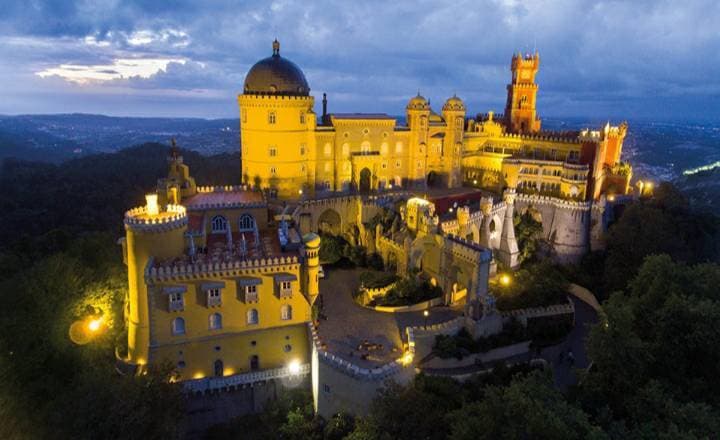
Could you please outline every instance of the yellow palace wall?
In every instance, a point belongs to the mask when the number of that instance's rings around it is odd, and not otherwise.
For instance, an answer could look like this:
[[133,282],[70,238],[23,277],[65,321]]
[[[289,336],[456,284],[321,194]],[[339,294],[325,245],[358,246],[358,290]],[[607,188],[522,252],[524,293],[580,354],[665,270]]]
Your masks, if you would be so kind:
[[[251,355],[259,356],[261,369],[274,368],[286,365],[291,360],[297,359],[305,362],[308,356],[305,328],[304,324],[310,321],[310,305],[302,293],[299,281],[300,270],[283,272],[297,276],[297,281],[291,281],[292,297],[280,298],[277,294],[277,284],[272,275],[278,273],[252,274],[247,276],[261,279],[262,283],[257,286],[258,302],[244,302],[244,293],[239,292],[235,279],[210,278],[186,283],[161,283],[148,288],[151,299],[151,342],[153,361],[167,358],[175,364],[182,359],[186,362],[185,372],[211,369],[216,359],[222,359],[226,370],[231,368],[235,373],[249,370]],[[168,295],[162,287],[175,287],[182,284],[188,289],[184,294],[184,311],[169,312]],[[207,293],[201,289],[202,283],[225,283],[225,287],[221,289],[221,305],[212,307],[207,306]],[[185,319],[185,335],[172,335],[173,320],[178,317]],[[222,329],[210,330],[209,319],[214,312],[222,315]],[[292,317],[288,320],[281,320],[281,306],[286,304],[292,307]],[[257,324],[247,324],[247,311],[257,309],[259,318]],[[284,352],[283,348],[287,343],[292,346],[291,352]],[[213,349],[218,345],[222,347],[219,353]],[[257,341],[256,347],[250,344],[253,340]],[[183,350],[183,356],[179,356],[178,350]],[[202,374],[211,374],[213,370],[209,370]]]
[[[151,349],[153,362],[169,361],[176,366],[179,361],[183,360],[187,366],[177,369],[180,380],[215,376],[214,366],[215,360],[223,360],[223,376],[250,372],[250,363],[253,355],[257,355],[259,359],[258,369],[262,370],[286,366],[291,362],[298,361],[302,364],[309,362],[310,356],[306,324],[295,324],[274,328],[233,334],[229,333],[202,339],[189,340],[185,339]],[[285,345],[290,345],[291,349],[288,353],[284,349]],[[220,347],[219,352],[215,347]]]

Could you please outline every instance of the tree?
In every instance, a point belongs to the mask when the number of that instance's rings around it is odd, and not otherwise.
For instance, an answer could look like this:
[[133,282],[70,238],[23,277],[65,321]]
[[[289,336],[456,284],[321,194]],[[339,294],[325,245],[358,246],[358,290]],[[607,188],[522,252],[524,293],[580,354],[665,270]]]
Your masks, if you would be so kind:
[[460,440],[469,439],[517,439],[522,438],[545,439],[602,439],[607,437],[599,427],[592,424],[588,416],[580,409],[568,403],[560,392],[553,388],[551,375],[535,371],[526,377],[517,377],[507,387],[491,386],[487,388],[483,399],[465,406],[449,415],[451,434],[449,438]]
[[[598,415],[605,412],[616,425],[621,420],[629,432],[679,432],[681,437],[700,433],[700,437],[712,433],[720,422],[720,386],[715,379],[720,372],[720,346],[709,341],[720,341],[720,328],[716,325],[720,317],[720,294],[716,287],[720,281],[720,266],[708,264],[692,266],[674,262],[666,255],[648,257],[625,292],[615,292],[604,305],[606,320],[592,329],[588,343],[588,353],[594,368],[585,375],[580,391],[585,406]],[[697,417],[689,417],[692,410]]]

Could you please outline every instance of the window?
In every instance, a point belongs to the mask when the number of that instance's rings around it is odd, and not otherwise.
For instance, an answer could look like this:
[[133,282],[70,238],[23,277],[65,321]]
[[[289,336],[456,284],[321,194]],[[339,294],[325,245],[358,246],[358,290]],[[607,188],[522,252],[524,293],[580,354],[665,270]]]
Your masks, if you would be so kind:
[[270,111],[268,114],[268,123],[271,124],[275,124],[276,122],[276,114],[274,111]]
[[305,124],[306,120],[305,116],[305,112],[300,111],[300,124]]
[[397,142],[395,148],[396,153],[402,153],[403,149],[403,145],[402,142]]
[[381,167],[383,169],[387,169],[387,162],[382,162]]
[[276,167],[270,167],[270,173],[272,176],[276,176],[277,172],[277,171]]
[[306,149],[306,145],[304,144],[300,144],[300,154],[301,156],[305,155]]
[[326,174],[327,173],[331,172],[331,163],[327,162],[326,162],[324,166],[324,170]]
[[256,309],[252,309],[247,312],[247,324],[249,325],[253,325],[258,324],[259,320],[259,317],[258,312]]
[[173,320],[172,327],[172,334],[175,335],[184,335],[186,331],[185,328],[185,322],[183,318],[179,317]]
[[244,287],[245,298],[245,302],[249,303],[250,302],[258,302],[258,298],[257,285],[248,285]]
[[212,330],[217,330],[222,328],[222,318],[221,314],[217,313],[214,313],[209,316],[209,329]]
[[383,155],[387,155],[388,153],[388,146],[387,142],[383,142],[381,145],[381,154]]
[[242,214],[239,220],[239,231],[243,232],[244,231],[253,231],[255,228],[256,224],[254,219],[251,215],[247,214]]
[[330,386],[326,384],[324,384],[323,387],[324,392],[326,393],[330,393],[331,391]]
[[280,297],[288,297],[292,296],[292,292],[291,281],[281,281],[279,284],[280,293]]
[[301,174],[306,172],[306,166],[303,164],[301,164],[300,168],[300,172]]
[[168,295],[169,301],[169,311],[180,311],[184,310],[184,301],[182,292],[173,292]]
[[218,215],[213,218],[211,224],[211,228],[213,233],[225,233],[227,228],[227,220],[222,216]]
[[283,348],[284,352],[290,352],[292,350],[292,346],[290,344],[286,344]]
[[331,189],[331,185],[330,181],[325,181],[323,185],[324,185],[324,189],[326,190],[330,190]]
[[332,149],[331,144],[327,143],[324,147],[324,154],[326,157],[330,157],[332,153]]
[[269,149],[269,155],[270,157],[274,157],[277,156],[277,147],[275,146],[270,146]]
[[281,306],[281,320],[291,320],[292,318],[292,307],[286,304]]
[[371,149],[371,147],[369,142],[363,142],[361,145],[361,152],[364,153],[369,153]]
[[207,290],[207,307],[213,307],[221,305],[221,292],[220,288],[211,288]]
[[349,155],[350,147],[349,149],[349,144],[346,143],[342,145],[342,153],[343,157],[347,157]]
[[399,160],[397,161],[396,162],[396,168],[401,168],[401,161]]
[[242,110],[242,122],[245,123],[247,122],[247,110]]

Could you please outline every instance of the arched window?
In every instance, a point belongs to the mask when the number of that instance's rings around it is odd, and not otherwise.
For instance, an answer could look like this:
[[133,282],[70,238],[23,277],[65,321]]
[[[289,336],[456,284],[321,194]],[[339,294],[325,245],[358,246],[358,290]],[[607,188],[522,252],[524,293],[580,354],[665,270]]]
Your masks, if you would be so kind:
[[268,114],[268,123],[271,124],[275,124],[276,122],[276,114],[274,111],[270,111]]
[[183,318],[179,317],[178,317],[173,320],[172,327],[172,334],[175,335],[181,335],[185,334],[185,322]]
[[259,315],[257,310],[256,309],[252,309],[247,312],[247,324],[250,325],[258,324],[259,320]]
[[225,233],[227,229],[227,221],[223,216],[219,215],[212,218],[211,227],[213,233]]
[[301,110],[300,115],[300,124],[305,124],[305,112],[302,112]]
[[214,313],[209,316],[209,329],[212,330],[217,330],[222,328],[222,317],[220,313]]
[[239,231],[253,231],[255,228],[255,221],[253,217],[248,214],[244,214],[240,216],[239,221]]
[[292,307],[286,304],[281,306],[281,320],[291,320],[292,318]]

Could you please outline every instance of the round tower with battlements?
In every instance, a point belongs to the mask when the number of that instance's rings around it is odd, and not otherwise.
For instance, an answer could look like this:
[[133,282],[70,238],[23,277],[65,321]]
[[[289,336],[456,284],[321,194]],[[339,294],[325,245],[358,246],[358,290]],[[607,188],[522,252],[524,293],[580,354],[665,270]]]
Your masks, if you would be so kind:
[[163,259],[183,254],[185,247],[184,235],[187,230],[188,221],[185,206],[168,204],[163,209],[159,206],[156,194],[148,194],[146,198],[146,205],[126,211],[124,222],[126,234],[123,245],[128,272],[128,299],[129,303],[128,326],[128,356],[126,362],[141,367],[149,362],[150,330],[148,291],[146,280],[146,271],[154,258]]

